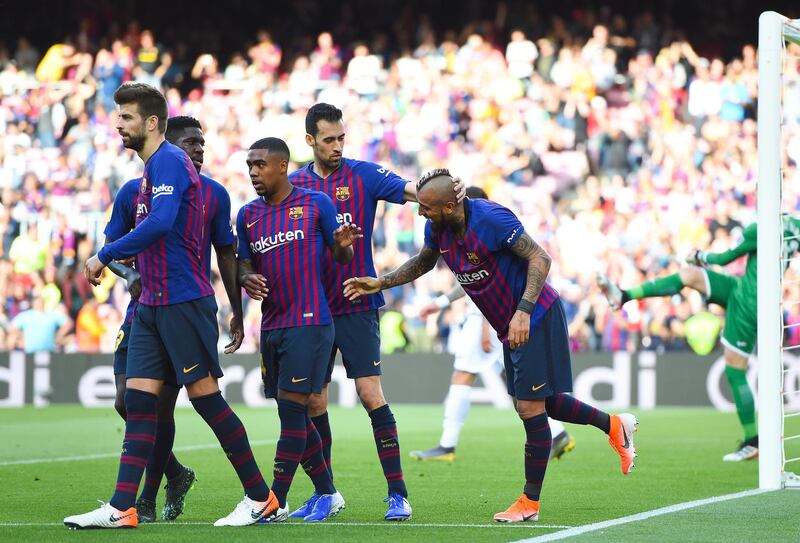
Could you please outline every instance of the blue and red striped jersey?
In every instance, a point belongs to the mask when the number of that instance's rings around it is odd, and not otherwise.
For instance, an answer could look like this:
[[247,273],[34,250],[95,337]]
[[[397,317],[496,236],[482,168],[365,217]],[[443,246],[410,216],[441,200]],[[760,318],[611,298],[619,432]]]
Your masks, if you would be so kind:
[[344,297],[342,284],[349,277],[376,276],[372,253],[372,236],[378,200],[403,204],[404,192],[407,181],[395,173],[375,163],[343,158],[341,166],[326,178],[322,178],[313,170],[313,162],[289,175],[290,181],[296,186],[325,193],[333,200],[337,213],[337,219],[340,224],[351,223],[362,228],[363,238],[354,242],[354,257],[350,264],[342,265],[334,262],[330,253],[324,256],[325,269],[323,283],[331,311],[334,316],[376,309],[384,305],[383,295],[379,293],[351,302]]
[[[114,241],[120,238],[129,232],[135,227],[135,223],[137,200],[141,184],[142,178],[135,178],[126,182],[117,193],[113,203],[111,215],[105,228],[104,233],[108,242]],[[127,307],[125,315],[125,322],[128,323],[132,322],[136,301],[131,299]]]
[[136,256],[136,267],[141,275],[142,293],[138,303],[151,306],[181,303],[215,294],[208,277],[204,272],[203,249],[206,242],[202,183],[189,157],[178,147],[164,141],[146,163],[137,201],[135,228],[129,233],[102,248],[98,255],[104,265],[112,260]]
[[[230,220],[231,214],[231,208],[230,197],[223,185],[204,175],[200,174],[205,221],[204,233],[208,239],[204,239],[202,260],[203,272],[210,280],[211,272],[211,246],[222,247],[234,244],[235,240]],[[140,190],[142,178],[135,178],[125,183],[120,189],[115,197],[110,218],[104,232],[108,241],[113,241],[125,235],[135,227],[137,201]],[[126,309],[125,322],[132,322],[133,312],[137,303],[135,300],[131,300]]]
[[330,198],[323,193],[294,187],[289,196],[280,204],[270,205],[262,197],[252,201],[242,207],[237,216],[238,259],[253,261],[255,270],[266,278],[269,295],[262,303],[262,331],[309,325],[323,325],[332,323],[331,314],[323,285],[323,278],[326,254],[334,243],[333,233],[339,226],[334,205]]
[[[462,239],[457,239],[449,229],[434,231],[430,219],[425,226],[425,246],[438,252],[455,275],[457,280],[496,331],[500,340],[506,342],[510,322],[523,295],[527,281],[528,261],[512,253],[511,248],[524,231],[523,225],[511,211],[501,205],[487,200],[465,198],[464,203],[467,219],[466,233]],[[550,284],[546,282],[531,314],[531,330],[538,325],[546,312],[559,295]]]
[[203,205],[203,211],[205,216],[203,252],[201,261],[203,273],[210,278],[211,270],[211,246],[222,247],[233,245],[236,241],[231,223],[231,207],[230,196],[223,185],[209,177],[200,174]]

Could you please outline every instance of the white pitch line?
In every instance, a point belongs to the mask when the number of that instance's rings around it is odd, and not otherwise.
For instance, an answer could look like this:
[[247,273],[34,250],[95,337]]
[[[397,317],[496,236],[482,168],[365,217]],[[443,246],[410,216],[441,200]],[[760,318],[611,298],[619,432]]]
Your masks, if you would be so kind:
[[[505,523],[489,524],[466,524],[444,523],[417,523],[413,522],[380,523],[376,522],[331,522],[309,523],[280,523],[281,526],[327,526],[390,527],[398,526],[415,527],[473,528],[508,529],[560,529],[571,528],[571,526],[559,525],[542,525],[533,523],[523,524],[509,524]],[[64,526],[63,523],[51,522],[32,522],[28,523],[22,522],[17,523],[11,522],[6,523],[0,522],[0,528],[13,527],[31,527]],[[168,523],[153,524],[153,527],[177,525],[178,526],[212,526],[212,522],[178,522]]]
[[560,531],[528,539],[512,542],[515,543],[536,543],[560,540],[607,528],[645,520],[650,518],[707,505],[770,492],[772,490],[753,489],[750,490],[703,499],[680,503],[615,519],[574,527]]
[[[66,462],[91,460],[111,458],[116,458],[120,456],[120,451],[110,453],[103,453],[84,455],[56,457],[6,461],[0,461],[0,467],[7,466],[36,464]],[[172,451],[181,452],[221,448],[218,442],[211,444],[205,444],[174,447]],[[256,440],[250,442],[251,446],[257,446],[275,444],[276,440]]]

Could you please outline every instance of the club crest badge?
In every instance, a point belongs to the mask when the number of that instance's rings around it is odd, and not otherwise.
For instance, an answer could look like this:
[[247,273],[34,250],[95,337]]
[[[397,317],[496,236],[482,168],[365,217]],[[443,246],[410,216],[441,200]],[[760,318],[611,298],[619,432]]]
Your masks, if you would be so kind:
[[478,265],[480,262],[480,260],[477,254],[473,252],[467,252],[467,257],[469,262],[474,265]]
[[295,220],[297,220],[303,218],[303,209],[302,205],[297,207],[291,207],[289,210],[289,218]]
[[335,188],[335,196],[338,201],[347,201],[350,197],[350,186],[343,186]]

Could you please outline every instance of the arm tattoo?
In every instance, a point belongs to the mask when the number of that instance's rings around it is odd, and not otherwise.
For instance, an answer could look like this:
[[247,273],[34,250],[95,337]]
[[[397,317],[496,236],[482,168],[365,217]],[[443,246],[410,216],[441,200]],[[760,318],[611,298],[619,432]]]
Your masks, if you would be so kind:
[[551,264],[551,258],[548,253],[531,238],[528,234],[523,232],[519,239],[515,242],[511,249],[514,254],[528,261],[528,269],[526,287],[522,299],[535,303],[538,298],[545,283]]
[[435,251],[424,245],[418,254],[407,261],[395,270],[381,277],[381,290],[408,283],[420,277],[432,269],[438,260],[439,254]]

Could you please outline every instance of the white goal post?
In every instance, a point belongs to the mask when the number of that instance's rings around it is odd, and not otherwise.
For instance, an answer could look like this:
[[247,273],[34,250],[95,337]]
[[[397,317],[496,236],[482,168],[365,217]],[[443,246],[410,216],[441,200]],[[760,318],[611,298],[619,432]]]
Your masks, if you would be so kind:
[[785,475],[784,422],[783,319],[782,314],[783,282],[782,278],[784,269],[782,260],[783,230],[781,218],[782,196],[782,136],[783,114],[782,110],[783,64],[786,40],[800,44],[800,21],[790,19],[775,12],[767,11],[760,14],[758,42],[758,168],[757,201],[758,245],[757,257],[758,273],[757,281],[758,293],[758,361],[759,488],[764,489],[777,489],[793,485],[793,480]]

